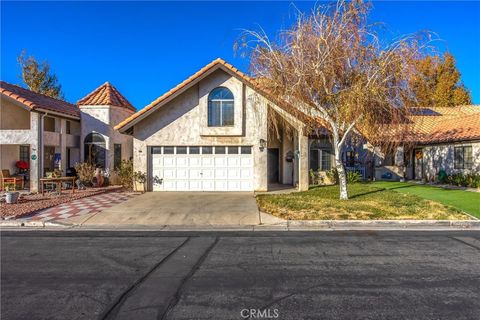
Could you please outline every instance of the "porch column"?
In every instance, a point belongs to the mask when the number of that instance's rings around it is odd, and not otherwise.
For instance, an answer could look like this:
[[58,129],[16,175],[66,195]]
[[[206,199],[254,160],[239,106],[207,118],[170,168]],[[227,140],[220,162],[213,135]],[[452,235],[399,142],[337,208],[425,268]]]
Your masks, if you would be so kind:
[[298,149],[299,153],[298,160],[298,181],[299,179],[298,187],[299,191],[307,191],[309,188],[309,174],[308,170],[309,162],[309,151],[308,136],[304,135],[304,130],[302,128],[298,130]]
[[30,112],[30,155],[29,166],[30,192],[38,192],[39,188],[39,179],[41,175],[41,158],[43,155],[41,148],[41,129],[41,117],[40,113],[34,112]]
[[67,165],[66,161],[67,155],[66,146],[67,142],[66,125],[66,120],[62,118],[60,120],[60,151],[61,159],[60,170],[62,171],[62,175],[65,176],[66,174]]

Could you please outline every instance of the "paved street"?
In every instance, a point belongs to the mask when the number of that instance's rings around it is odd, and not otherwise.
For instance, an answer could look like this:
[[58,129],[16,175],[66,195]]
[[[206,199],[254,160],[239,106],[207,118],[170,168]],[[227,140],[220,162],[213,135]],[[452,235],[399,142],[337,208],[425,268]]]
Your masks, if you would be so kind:
[[480,311],[480,231],[429,232],[399,231],[315,232],[204,232],[146,232],[38,231],[1,231],[1,319],[247,319],[433,319],[478,319]]

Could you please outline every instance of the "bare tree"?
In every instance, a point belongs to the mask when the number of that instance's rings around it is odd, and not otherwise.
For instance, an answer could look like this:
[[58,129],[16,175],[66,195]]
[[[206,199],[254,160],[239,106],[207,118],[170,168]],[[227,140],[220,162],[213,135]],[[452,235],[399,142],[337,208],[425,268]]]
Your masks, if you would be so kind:
[[[290,28],[280,32],[275,41],[271,40],[264,32],[244,31],[240,48],[245,49],[251,59],[251,72],[276,96],[281,97],[310,117],[312,121],[308,124],[310,130],[318,129],[319,124],[327,129],[331,135],[334,150],[335,166],[339,174],[340,199],[348,199],[346,172],[341,157],[341,150],[349,136],[354,132],[361,134],[371,143],[378,146],[385,142],[381,131],[404,121],[410,110],[405,103],[407,96],[410,102],[413,94],[408,81],[415,72],[415,62],[426,47],[423,43],[428,43],[428,34],[420,34],[410,35],[397,39],[386,45],[380,44],[378,27],[367,22],[370,4],[360,0],[354,0],[350,2],[340,1],[332,6],[316,6],[309,16],[299,12],[295,24]],[[402,133],[396,129],[397,138]],[[409,126],[398,126],[406,130]]]

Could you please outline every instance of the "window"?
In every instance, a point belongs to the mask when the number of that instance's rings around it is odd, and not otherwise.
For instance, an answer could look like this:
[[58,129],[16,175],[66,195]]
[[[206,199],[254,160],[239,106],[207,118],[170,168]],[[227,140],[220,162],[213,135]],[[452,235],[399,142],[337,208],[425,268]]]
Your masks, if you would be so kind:
[[233,147],[235,146],[232,146],[228,147],[228,154],[236,154],[240,153],[238,152],[238,148],[237,146]]
[[346,166],[349,167],[354,167],[355,165],[355,155],[354,151],[347,151],[346,154]]
[[20,161],[24,161],[28,163],[29,163],[29,146],[20,146],[19,153],[19,159]]
[[174,154],[174,147],[165,147],[163,148],[164,154]]
[[472,146],[463,146],[461,147],[455,147],[454,150],[454,168],[457,169],[471,169],[473,161],[472,156]]
[[208,127],[213,127],[234,126],[234,97],[231,91],[224,87],[217,87],[210,92],[208,99]]
[[71,123],[70,121],[66,121],[66,134],[71,134]]
[[114,169],[116,169],[119,167],[120,167],[121,162],[122,150],[122,145],[120,144],[114,144]]
[[321,163],[320,170],[323,171],[327,171],[331,169],[332,168],[331,159],[331,150],[325,149],[321,149],[320,152],[320,158],[321,160],[320,165]]
[[161,151],[161,147],[152,147],[151,150],[151,154],[159,154],[163,153]]
[[106,154],[105,139],[101,134],[92,132],[85,137],[84,142],[84,151],[85,161],[91,163],[95,164],[96,166],[101,168],[105,168]]
[[309,161],[310,165],[310,169],[317,171],[327,171],[332,169],[332,150],[331,143],[326,139],[313,140],[310,147],[310,157]]
[[179,147],[176,147],[177,154],[187,154],[187,147],[181,146],[177,146]]
[[225,154],[225,147],[215,147],[215,154]]
[[55,132],[55,118],[49,117],[45,116],[47,117],[44,117],[44,131],[53,132]]
[[189,148],[189,154],[200,154],[200,147],[192,146],[190,147]]
[[249,146],[242,146],[241,149],[241,154],[251,154],[251,147]]
[[206,146],[202,147],[202,154],[213,154],[213,147],[209,146]]

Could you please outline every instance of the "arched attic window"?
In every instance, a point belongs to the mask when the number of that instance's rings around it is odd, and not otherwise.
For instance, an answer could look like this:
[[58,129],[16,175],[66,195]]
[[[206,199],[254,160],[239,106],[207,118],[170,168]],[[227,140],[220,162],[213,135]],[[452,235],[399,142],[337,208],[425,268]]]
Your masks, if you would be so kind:
[[217,87],[211,91],[208,97],[208,127],[215,127],[234,126],[234,97],[232,92],[228,89],[224,87]]
[[104,137],[101,134],[92,132],[85,137],[84,142],[84,160],[87,162],[92,163],[101,168],[105,168],[106,152],[106,145]]

